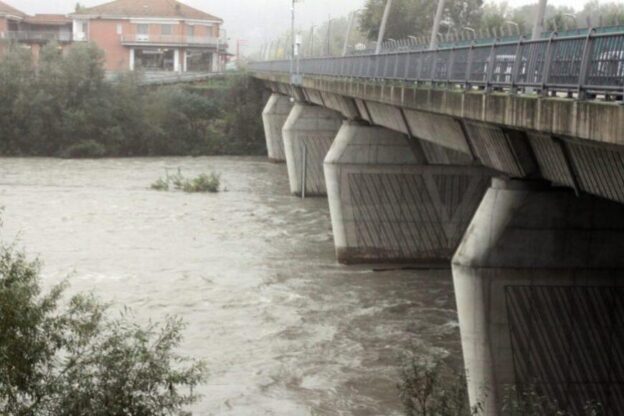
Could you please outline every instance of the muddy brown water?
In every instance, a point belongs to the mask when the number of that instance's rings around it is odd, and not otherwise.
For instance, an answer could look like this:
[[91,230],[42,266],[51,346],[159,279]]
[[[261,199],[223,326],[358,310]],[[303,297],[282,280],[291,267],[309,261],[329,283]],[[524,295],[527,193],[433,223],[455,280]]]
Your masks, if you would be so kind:
[[[158,320],[167,315],[179,315],[188,322],[182,352],[206,360],[209,370],[208,382],[199,389],[204,398],[192,409],[196,415],[358,415],[401,415],[401,407],[397,387],[401,360],[406,351],[443,350],[456,355],[460,347],[450,272],[405,270],[376,272],[366,267],[345,267],[335,263],[327,199],[319,198],[303,200],[289,195],[285,165],[272,164],[261,158],[164,158],[160,159],[115,159],[75,161],[48,159],[0,159],[0,205],[4,206],[2,240],[25,247],[30,256],[41,258],[46,287],[69,277],[72,292],[90,291],[116,307],[130,306],[139,320]],[[217,194],[188,194],[148,190],[149,185],[169,169],[173,173],[179,166],[187,176],[215,170],[221,173],[227,191]]]

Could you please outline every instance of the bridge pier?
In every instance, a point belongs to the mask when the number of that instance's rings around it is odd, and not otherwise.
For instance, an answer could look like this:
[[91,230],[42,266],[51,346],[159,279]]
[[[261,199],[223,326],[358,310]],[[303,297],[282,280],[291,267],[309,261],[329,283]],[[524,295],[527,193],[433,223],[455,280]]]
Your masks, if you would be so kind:
[[472,404],[485,404],[484,416],[498,416],[511,388],[537,394],[572,415],[585,415],[583,408],[588,402],[601,402],[605,415],[624,415],[624,254],[624,206],[592,196],[576,196],[572,191],[552,188],[545,184],[495,179],[483,200],[453,260],[453,272],[462,342]]
[[293,106],[290,97],[275,93],[273,93],[269,99],[263,111],[262,116],[267,146],[269,160],[275,162],[285,162],[284,143],[282,133],[282,129]]
[[326,188],[323,170],[323,161],[342,123],[342,116],[338,113],[323,107],[297,102],[292,109],[283,128],[284,147],[291,193],[301,195],[304,188],[306,196],[326,196]]
[[416,141],[401,133],[381,127],[372,126],[345,120],[325,160],[324,167],[337,256],[340,263],[418,263],[424,265],[449,265],[450,260],[478,206],[489,184],[491,172],[484,168],[466,165],[427,165],[426,159]]

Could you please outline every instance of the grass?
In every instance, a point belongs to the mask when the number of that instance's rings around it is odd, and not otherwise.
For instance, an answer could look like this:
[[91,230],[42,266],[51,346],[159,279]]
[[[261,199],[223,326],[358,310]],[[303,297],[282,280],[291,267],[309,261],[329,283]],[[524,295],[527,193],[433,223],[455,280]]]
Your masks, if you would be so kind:
[[221,175],[215,172],[201,174],[194,178],[188,179],[183,176],[180,169],[178,169],[177,173],[173,175],[167,174],[165,178],[160,178],[150,185],[151,190],[164,191],[168,191],[172,188],[178,190],[188,193],[217,193],[221,191]]

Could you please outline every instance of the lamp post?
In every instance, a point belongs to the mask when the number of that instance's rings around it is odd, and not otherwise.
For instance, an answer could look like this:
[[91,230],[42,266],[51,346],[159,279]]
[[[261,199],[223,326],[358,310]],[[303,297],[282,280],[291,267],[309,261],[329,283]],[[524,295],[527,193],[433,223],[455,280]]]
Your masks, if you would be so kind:
[[387,23],[392,5],[392,0],[387,0],[379,32],[376,46],[375,55],[378,55],[381,51],[383,41],[385,34]]
[[578,23],[577,18],[575,14],[567,13],[562,15],[565,17],[571,18],[574,21],[575,27],[576,30],[578,27]]
[[544,30],[544,22],[547,3],[547,0],[539,0],[536,11],[535,20],[532,33],[532,40],[536,40],[540,39],[541,35]]
[[477,36],[477,33],[475,29],[471,27],[467,27],[467,26],[462,28],[463,31],[467,31],[471,33],[474,40]]
[[350,38],[354,23],[355,18],[360,11],[362,11],[362,9],[358,9],[358,10],[353,11],[350,16],[344,43],[342,54],[342,56],[346,56],[348,52],[348,47]]
[[314,57],[314,46],[315,38],[314,40],[315,34],[315,25],[312,25],[310,29],[309,48],[309,52],[308,52],[310,57]]
[[[514,26],[515,27],[518,34],[519,36],[520,34],[520,28],[519,24],[514,21],[508,20],[504,23],[510,26]],[[509,34],[512,35],[512,33]]]
[[436,49],[438,45],[438,36],[443,15],[445,3],[445,0],[439,0],[433,26],[431,39],[430,44],[430,49]]
[[290,71],[291,83],[294,79],[295,63],[294,61],[295,57],[295,42],[296,44],[295,35],[295,6],[296,0],[292,0],[291,11],[291,46],[290,67]]

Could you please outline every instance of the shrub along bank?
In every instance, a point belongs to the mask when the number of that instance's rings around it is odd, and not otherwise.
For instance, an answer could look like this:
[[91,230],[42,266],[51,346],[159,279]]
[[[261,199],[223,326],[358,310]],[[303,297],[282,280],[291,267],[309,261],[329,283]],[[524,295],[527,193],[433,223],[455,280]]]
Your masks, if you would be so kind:
[[244,74],[233,74],[225,79],[192,86],[173,86],[150,88],[139,86],[140,74],[128,74],[113,82],[107,82],[103,64],[103,52],[93,45],[75,45],[63,56],[56,45],[50,44],[42,49],[39,63],[35,69],[29,51],[17,47],[8,49],[0,63],[0,156],[108,157],[182,155],[248,155],[262,154],[265,150],[261,121],[263,94],[260,84]]

